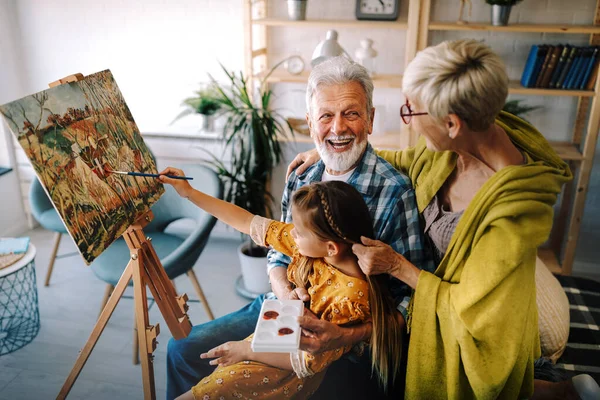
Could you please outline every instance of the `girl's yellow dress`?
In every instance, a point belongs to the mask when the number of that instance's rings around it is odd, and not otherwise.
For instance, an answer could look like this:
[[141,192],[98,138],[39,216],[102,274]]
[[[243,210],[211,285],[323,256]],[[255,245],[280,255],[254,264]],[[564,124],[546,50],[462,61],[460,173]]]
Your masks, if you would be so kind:
[[[313,355],[300,350],[296,353],[289,353],[294,371],[281,369],[259,362],[245,361],[226,367],[217,367],[213,373],[200,381],[192,390],[195,399],[201,400],[216,399],[273,399],[292,398],[301,399],[308,398],[318,387],[322,380],[327,366],[351,350],[351,345],[341,348]],[[346,275],[327,263],[322,258],[314,261],[314,267],[309,277],[310,310],[319,318],[341,325],[366,322],[370,317],[368,283],[364,280]],[[293,282],[292,278],[302,256],[298,252],[290,232],[294,225],[258,217],[254,217],[251,228],[253,240],[260,245],[268,245],[292,258],[287,271],[288,279]],[[252,341],[252,335],[244,340]]]

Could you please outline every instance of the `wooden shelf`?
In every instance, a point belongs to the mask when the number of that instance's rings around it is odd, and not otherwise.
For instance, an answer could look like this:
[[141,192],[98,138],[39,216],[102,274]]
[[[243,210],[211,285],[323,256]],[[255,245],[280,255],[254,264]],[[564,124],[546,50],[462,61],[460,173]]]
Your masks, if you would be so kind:
[[252,23],[256,25],[272,26],[303,27],[314,27],[337,28],[361,28],[384,29],[407,29],[408,25],[407,20],[391,21],[369,21],[347,20],[291,20],[283,18],[263,18],[252,20]]
[[[533,88],[528,88],[521,86],[520,82],[516,81],[512,81],[509,85],[509,93],[514,94],[549,96],[591,97],[595,97],[595,92],[590,90],[571,90],[555,89]],[[298,75],[293,75],[283,71],[274,71],[266,81],[270,83],[279,83],[283,82],[292,83],[307,83],[309,72],[305,71]],[[402,84],[402,75],[388,74],[376,74],[373,78],[374,85],[378,88],[401,88]],[[265,74],[259,74],[254,77],[259,79],[263,78]]]
[[560,264],[556,255],[552,249],[548,248],[538,248],[538,256],[548,269],[551,272],[555,274],[562,274],[562,268]]
[[[267,82],[272,83],[279,83],[283,82],[292,83],[307,83],[309,72],[305,71],[298,75],[293,75],[283,71],[275,71],[267,78]],[[373,77],[374,86],[378,88],[401,88],[402,80],[402,75],[386,74],[378,74]],[[263,73],[254,76],[259,79],[263,79],[264,75]]]
[[509,84],[509,93],[514,94],[532,95],[549,96],[560,96],[583,97],[595,97],[595,92],[591,90],[569,90],[559,89],[537,88],[527,88],[522,86],[519,81],[511,81]]
[[566,161],[580,161],[584,159],[583,155],[575,145],[569,142],[563,142],[549,141],[550,144],[559,156],[562,159]]
[[512,24],[504,26],[495,26],[490,24],[474,23],[459,24],[451,22],[431,22],[428,27],[431,31],[488,31],[509,32],[552,33],[585,34],[600,34],[600,26],[590,25],[575,25],[527,24]]

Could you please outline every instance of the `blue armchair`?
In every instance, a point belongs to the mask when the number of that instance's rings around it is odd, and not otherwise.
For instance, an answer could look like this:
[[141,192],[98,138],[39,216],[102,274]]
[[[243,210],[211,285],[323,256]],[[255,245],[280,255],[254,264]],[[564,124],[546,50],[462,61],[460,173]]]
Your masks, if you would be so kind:
[[34,178],[30,187],[29,194],[29,198],[31,210],[33,216],[43,228],[55,232],[55,238],[45,279],[44,286],[48,286],[50,281],[51,276],[56,258],[62,235],[67,233],[66,228],[38,179]]

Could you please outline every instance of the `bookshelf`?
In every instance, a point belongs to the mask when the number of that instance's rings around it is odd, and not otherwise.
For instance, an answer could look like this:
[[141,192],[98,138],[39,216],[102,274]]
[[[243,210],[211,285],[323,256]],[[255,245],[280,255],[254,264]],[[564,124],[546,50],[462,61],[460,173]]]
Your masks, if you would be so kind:
[[[514,24],[502,26],[480,23],[459,24],[452,22],[431,21],[432,0],[409,0],[407,18],[391,22],[321,19],[301,21],[291,21],[284,18],[272,18],[267,15],[268,0],[242,0],[244,5],[245,75],[255,78],[262,78],[269,65],[267,29],[274,27],[296,27],[302,28],[319,27],[327,29],[349,28],[359,30],[388,29],[407,32],[404,47],[405,63],[410,62],[419,50],[436,43],[429,43],[429,32],[438,31],[497,32],[509,34],[520,33],[536,33],[589,35],[589,45],[600,45],[600,0],[596,0],[593,23],[589,25],[547,24]],[[576,98],[578,102],[575,121],[570,140],[550,143],[554,149],[572,168],[575,178],[564,190],[548,246],[540,249],[538,255],[552,272],[569,275],[572,270],[579,233],[600,125],[600,77],[592,90],[574,90],[531,88],[524,87],[517,81],[510,82],[509,93],[530,96],[568,96]],[[400,132],[400,126],[397,131],[371,136],[370,140],[377,148],[400,149],[415,144],[417,140],[416,133],[406,129]],[[375,88],[401,88],[402,71],[393,74],[381,75],[374,77]],[[283,71],[275,71],[268,79],[269,83],[287,82],[294,83],[306,83],[309,72],[294,76]],[[297,135],[296,141],[310,143],[310,138]]]

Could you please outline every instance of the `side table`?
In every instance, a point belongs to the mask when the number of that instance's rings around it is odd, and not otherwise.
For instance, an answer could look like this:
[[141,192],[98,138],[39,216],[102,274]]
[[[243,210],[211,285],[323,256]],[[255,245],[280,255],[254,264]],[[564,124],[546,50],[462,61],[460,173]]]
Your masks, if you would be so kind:
[[36,252],[34,245],[30,243],[27,251],[22,258],[6,268],[0,270],[0,356],[16,351],[32,341],[38,334],[40,325],[35,267],[34,261]]

